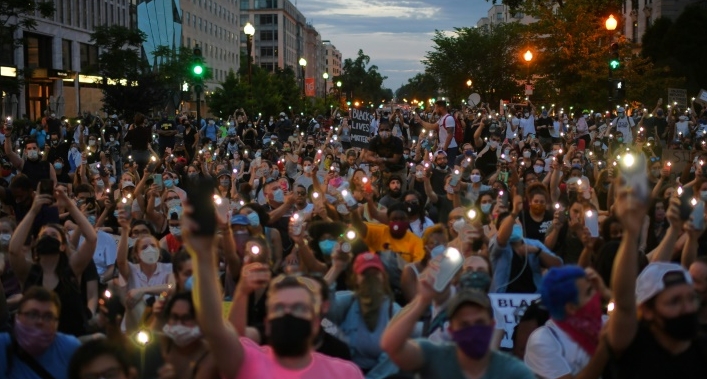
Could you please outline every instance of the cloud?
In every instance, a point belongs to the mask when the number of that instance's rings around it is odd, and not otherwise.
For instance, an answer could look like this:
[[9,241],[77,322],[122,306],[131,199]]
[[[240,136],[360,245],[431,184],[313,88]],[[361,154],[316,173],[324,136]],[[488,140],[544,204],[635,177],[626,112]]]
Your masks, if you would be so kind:
[[377,65],[381,74],[388,77],[384,82],[385,86],[395,90],[416,74],[424,71],[423,59],[426,53],[432,49],[432,38],[436,29],[452,34],[454,28],[475,26],[479,18],[487,16],[491,3],[477,0],[406,0],[400,1],[384,0],[299,0],[297,7],[320,33],[323,40],[330,40],[342,53],[344,59],[349,58],[355,59],[360,48],[371,58],[371,64]]

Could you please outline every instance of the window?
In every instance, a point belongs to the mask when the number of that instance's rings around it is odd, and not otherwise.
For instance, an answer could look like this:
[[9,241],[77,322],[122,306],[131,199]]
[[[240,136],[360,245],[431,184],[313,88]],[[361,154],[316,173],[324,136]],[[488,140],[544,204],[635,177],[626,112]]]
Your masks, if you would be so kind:
[[26,40],[24,48],[25,58],[25,67],[32,68],[36,68],[40,67],[45,68],[53,68],[52,61],[52,38],[50,37],[25,33],[25,38]]
[[98,47],[94,45],[90,45],[82,43],[80,43],[80,68],[81,72],[96,72],[98,67]]
[[260,40],[263,41],[276,41],[278,38],[277,31],[267,30],[264,30],[260,31]]
[[258,9],[276,9],[277,7],[277,0],[256,0],[256,4],[255,8]]
[[72,70],[72,42],[68,40],[62,40],[62,65],[61,69],[68,71]]
[[277,25],[278,21],[277,20],[277,15],[269,14],[263,14],[265,15],[260,15],[259,22],[260,25]]
[[260,52],[260,56],[263,57],[271,57],[275,56],[273,47],[261,47]]
[[14,52],[13,39],[11,34],[8,29],[0,28],[0,41],[3,41],[0,44],[0,64],[5,65],[14,65]]
[[499,21],[503,21],[503,13],[501,12],[497,13],[496,14],[496,20]]
[[250,1],[248,0],[241,0],[240,3],[240,9],[242,10],[246,10],[250,9]]

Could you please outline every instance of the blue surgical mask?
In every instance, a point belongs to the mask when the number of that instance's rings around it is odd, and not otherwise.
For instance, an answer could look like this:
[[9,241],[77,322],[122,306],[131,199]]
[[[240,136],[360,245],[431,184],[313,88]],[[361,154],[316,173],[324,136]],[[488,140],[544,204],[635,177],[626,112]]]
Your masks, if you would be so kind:
[[171,179],[166,179],[168,180],[164,180],[164,186],[167,188],[172,188],[174,185],[175,184],[173,180]]
[[523,237],[523,230],[521,225],[517,224],[513,225],[513,230],[509,240],[510,243],[515,243],[521,241]]
[[55,164],[54,162],[54,166],[56,170],[61,170],[63,166],[63,164],[59,162],[56,162]]
[[323,240],[318,242],[318,245],[321,251],[324,255],[331,255],[333,249],[336,244],[336,241],[332,240]]
[[430,257],[433,259],[441,254],[445,251],[445,247],[443,244],[435,247],[430,251]]
[[185,282],[185,286],[184,284],[185,290],[190,291],[193,289],[193,276],[189,276],[187,280]]
[[285,199],[284,198],[284,193],[282,189],[278,189],[273,192],[273,199],[274,201],[279,203],[283,203]]
[[88,222],[93,226],[95,226],[97,220],[95,215],[88,215],[87,218]]
[[481,204],[480,207],[483,214],[490,214],[492,207],[493,204],[491,203],[484,203],[486,204]]
[[246,216],[248,218],[250,225],[251,226],[255,227],[260,225],[260,222],[258,214],[256,212],[252,212]]

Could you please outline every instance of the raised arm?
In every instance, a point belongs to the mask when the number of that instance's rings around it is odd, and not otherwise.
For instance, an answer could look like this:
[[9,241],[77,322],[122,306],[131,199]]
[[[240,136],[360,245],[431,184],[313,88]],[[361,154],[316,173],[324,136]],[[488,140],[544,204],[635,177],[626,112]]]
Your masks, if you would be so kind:
[[25,257],[24,250],[25,242],[30,234],[34,221],[36,217],[44,206],[48,206],[52,204],[53,200],[50,195],[42,195],[36,194],[34,198],[32,205],[29,211],[22,220],[13,233],[9,245],[9,255],[10,265],[21,284],[25,284],[31,265]]
[[672,255],[674,246],[682,230],[683,222],[680,217],[680,201],[678,197],[672,197],[670,200],[666,215],[670,225],[666,232],[666,234],[657,247],[647,254],[647,258],[652,262],[670,262]]
[[125,211],[121,210],[118,217],[118,221],[121,226],[121,233],[117,248],[116,263],[118,271],[123,278],[129,278],[131,274],[131,269],[128,263],[128,238],[130,231],[130,220],[125,216],[130,216]]
[[5,153],[14,167],[19,170],[23,168],[24,161],[13,149],[12,142],[11,133],[5,129],[5,140],[4,147]]

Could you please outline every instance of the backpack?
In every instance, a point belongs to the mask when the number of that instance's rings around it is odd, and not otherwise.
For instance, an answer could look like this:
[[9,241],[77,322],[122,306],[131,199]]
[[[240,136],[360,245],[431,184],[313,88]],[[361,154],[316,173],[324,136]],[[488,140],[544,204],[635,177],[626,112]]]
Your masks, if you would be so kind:
[[457,143],[458,146],[462,146],[464,143],[464,129],[462,125],[460,118],[454,117],[455,125],[455,129],[454,138]]

